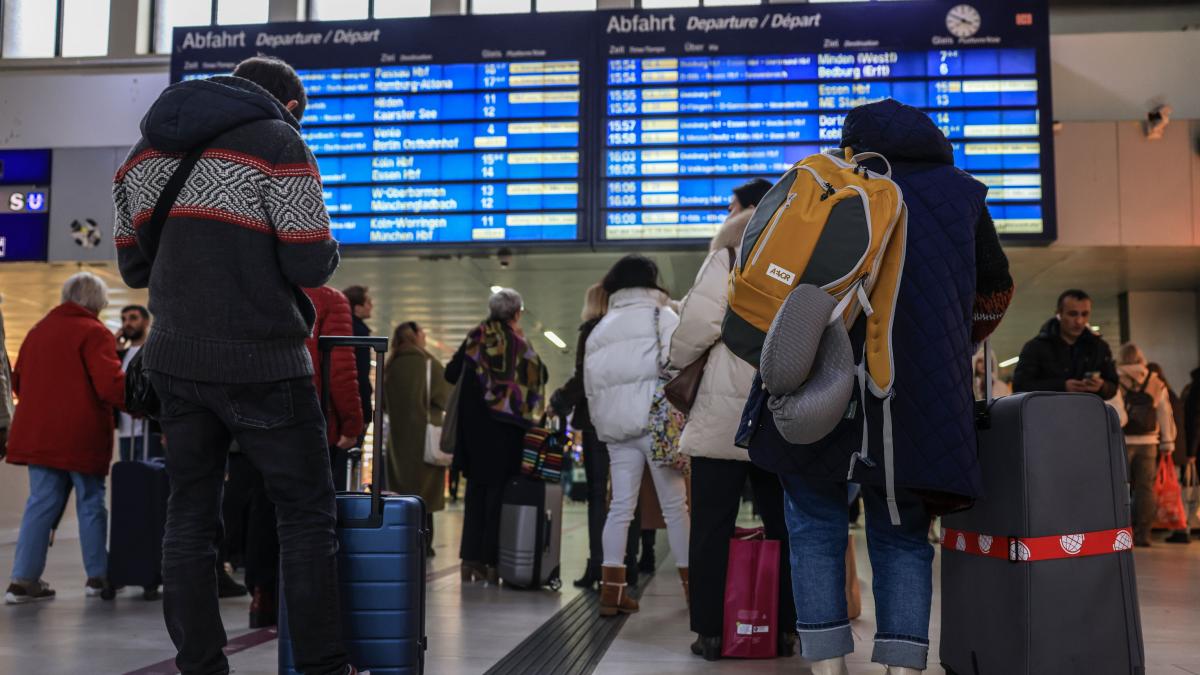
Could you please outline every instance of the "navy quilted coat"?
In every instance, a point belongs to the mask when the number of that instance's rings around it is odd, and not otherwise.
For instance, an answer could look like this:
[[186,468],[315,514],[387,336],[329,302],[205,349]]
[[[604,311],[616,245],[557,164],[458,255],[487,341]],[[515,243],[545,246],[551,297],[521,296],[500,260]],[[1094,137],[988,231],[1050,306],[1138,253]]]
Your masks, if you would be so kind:
[[[985,186],[954,166],[951,144],[926,114],[891,99],[853,109],[845,120],[842,145],[858,152],[876,151],[889,159],[909,212],[907,249],[893,335],[896,376],[892,409],[896,488],[911,488],[950,508],[968,504],[981,490],[973,412],[971,326],[976,281],[975,226],[984,212]],[[801,473],[811,477],[884,486],[882,402],[869,393],[828,437],[812,445],[789,445],[777,432],[759,385],[746,406],[740,442],[749,444],[751,461],[775,473]],[[868,461],[855,460],[852,455],[861,449],[865,409],[869,430]],[[856,354],[861,354],[865,321],[861,318],[850,333]]]

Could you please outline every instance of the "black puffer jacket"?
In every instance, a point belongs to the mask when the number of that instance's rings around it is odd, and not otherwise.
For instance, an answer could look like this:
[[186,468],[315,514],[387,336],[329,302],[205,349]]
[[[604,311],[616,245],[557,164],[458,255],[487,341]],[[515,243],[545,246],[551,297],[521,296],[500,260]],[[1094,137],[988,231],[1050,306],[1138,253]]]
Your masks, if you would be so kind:
[[1086,330],[1073,345],[1068,345],[1061,337],[1059,320],[1055,318],[1044,324],[1038,336],[1026,343],[1022,350],[1013,378],[1014,392],[1050,391],[1065,392],[1067,379],[1083,379],[1088,372],[1099,372],[1104,383],[1098,395],[1107,400],[1113,398],[1118,390],[1119,378],[1109,345],[1103,339]]

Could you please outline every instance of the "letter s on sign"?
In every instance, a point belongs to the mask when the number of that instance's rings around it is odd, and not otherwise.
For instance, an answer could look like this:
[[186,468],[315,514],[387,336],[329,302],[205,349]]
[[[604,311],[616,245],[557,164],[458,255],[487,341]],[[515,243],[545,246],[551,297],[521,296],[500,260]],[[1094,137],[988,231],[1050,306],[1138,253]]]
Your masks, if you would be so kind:
[[9,209],[12,211],[22,211],[25,207],[24,193],[15,192],[10,195],[9,202]]

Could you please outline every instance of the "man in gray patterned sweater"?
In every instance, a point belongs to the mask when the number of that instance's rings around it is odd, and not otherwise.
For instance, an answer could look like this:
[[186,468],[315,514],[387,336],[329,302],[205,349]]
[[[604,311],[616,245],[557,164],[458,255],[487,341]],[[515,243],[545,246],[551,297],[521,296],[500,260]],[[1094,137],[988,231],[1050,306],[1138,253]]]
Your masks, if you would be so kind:
[[[281,561],[296,668],[307,675],[353,675],[339,631],[334,493],[325,444],[325,422],[313,383],[313,365],[305,344],[314,320],[313,307],[299,288],[325,285],[339,263],[338,245],[331,237],[316,162],[298,132],[307,97],[295,70],[279,60],[257,57],[240,64],[233,75],[173,84],[161,94],[141,123],[142,138],[115,177],[116,240],[120,272],[129,287],[150,289],[150,308],[158,322],[141,355],[161,403],[171,490],[163,548],[164,612],[181,673],[227,673],[229,666],[222,651],[226,638],[218,607],[214,563],[227,450],[234,439],[263,475],[269,495],[276,504]],[[158,232],[149,223],[160,193],[187,152],[202,147],[203,151]]]

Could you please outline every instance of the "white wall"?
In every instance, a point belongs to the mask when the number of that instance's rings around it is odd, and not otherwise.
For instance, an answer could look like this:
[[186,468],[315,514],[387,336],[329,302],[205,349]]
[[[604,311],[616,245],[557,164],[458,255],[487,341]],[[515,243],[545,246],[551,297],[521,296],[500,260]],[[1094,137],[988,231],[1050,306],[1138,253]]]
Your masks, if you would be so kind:
[[1200,61],[1200,31],[1172,32],[1110,33],[1051,36],[1053,107],[1055,119],[1069,121],[1125,120],[1142,119],[1156,103],[1165,102],[1174,107],[1174,117],[1189,119],[1200,118],[1200,87],[1196,87],[1196,71]]
[[1130,292],[1127,296],[1127,317],[1123,317],[1123,323],[1127,321],[1130,339],[1140,347],[1149,361],[1161,363],[1168,379],[1178,393],[1190,380],[1190,372],[1200,364],[1200,319],[1197,315],[1197,291],[1158,291],[1154,292]]
[[0,71],[0,147],[17,148],[50,148],[130,146],[139,140],[138,124],[151,103],[168,83],[168,73],[164,64],[140,68],[59,70],[50,68]]

